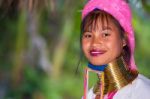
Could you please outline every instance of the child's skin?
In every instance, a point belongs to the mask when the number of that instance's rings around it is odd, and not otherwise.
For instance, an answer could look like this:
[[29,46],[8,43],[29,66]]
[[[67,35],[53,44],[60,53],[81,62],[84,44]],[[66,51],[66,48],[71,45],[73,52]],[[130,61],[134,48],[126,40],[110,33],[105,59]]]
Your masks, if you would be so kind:
[[83,31],[82,40],[82,49],[84,53],[84,54],[88,60],[88,61],[94,65],[102,65],[107,64],[113,61],[118,57],[121,55],[122,51],[124,46],[126,46],[126,41],[124,37],[122,38],[118,28],[113,22],[111,18],[108,17],[108,22],[106,21],[106,17],[103,21],[103,23],[101,18],[98,18],[95,23],[93,28],[91,30],[90,28],[90,24],[88,28]]

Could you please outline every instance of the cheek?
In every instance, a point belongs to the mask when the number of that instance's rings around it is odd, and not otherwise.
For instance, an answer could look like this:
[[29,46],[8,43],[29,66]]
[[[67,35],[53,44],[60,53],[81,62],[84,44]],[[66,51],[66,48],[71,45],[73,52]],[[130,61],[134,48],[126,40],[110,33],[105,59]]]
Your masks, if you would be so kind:
[[86,56],[87,53],[88,54],[91,44],[90,41],[82,40],[82,50]]
[[115,53],[117,57],[118,56],[121,54],[122,50],[121,44],[120,46],[119,44],[115,46],[117,47],[114,48],[114,55]]
[[90,45],[90,40],[82,40],[82,46],[86,47]]
[[122,51],[122,45],[123,47],[122,42],[121,40],[112,40],[112,42],[110,42],[107,44],[110,51],[113,56],[119,56],[120,55]]
[[82,50],[85,51],[86,50],[88,46],[88,42],[84,40],[82,40]]

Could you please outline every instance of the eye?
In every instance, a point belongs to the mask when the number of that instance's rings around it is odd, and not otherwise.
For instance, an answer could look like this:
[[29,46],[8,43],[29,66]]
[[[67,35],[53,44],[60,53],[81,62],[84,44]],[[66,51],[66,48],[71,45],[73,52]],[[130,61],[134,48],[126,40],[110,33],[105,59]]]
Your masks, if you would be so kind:
[[102,36],[105,37],[109,37],[111,34],[109,30],[105,30],[102,32]]
[[91,38],[92,36],[92,34],[90,33],[84,33],[83,36],[83,38]]
[[103,36],[106,37],[110,36],[110,33],[103,33]]

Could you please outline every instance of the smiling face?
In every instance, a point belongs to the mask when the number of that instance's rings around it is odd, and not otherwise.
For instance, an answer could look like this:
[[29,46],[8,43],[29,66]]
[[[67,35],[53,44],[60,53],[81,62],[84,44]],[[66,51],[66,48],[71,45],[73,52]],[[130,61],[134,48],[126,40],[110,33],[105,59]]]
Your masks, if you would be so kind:
[[126,42],[124,38],[121,34],[122,30],[121,31],[120,27],[116,21],[112,16],[108,14],[103,11],[101,11],[97,10],[99,11],[94,11],[90,13],[87,17],[86,16],[83,22],[85,23],[82,26],[82,36],[81,41],[82,45],[82,49],[86,58],[88,59],[88,61],[94,65],[102,65],[107,64],[114,60],[118,57],[120,56],[124,46],[126,45]]

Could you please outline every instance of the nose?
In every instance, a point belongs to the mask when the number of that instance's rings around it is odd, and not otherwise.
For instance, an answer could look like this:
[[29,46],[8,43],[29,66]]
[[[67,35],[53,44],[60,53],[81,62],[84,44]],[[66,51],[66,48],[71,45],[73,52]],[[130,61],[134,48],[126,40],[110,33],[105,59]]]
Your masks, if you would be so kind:
[[93,45],[91,46],[94,46],[101,45],[103,41],[102,40],[99,36],[94,36],[91,44]]

